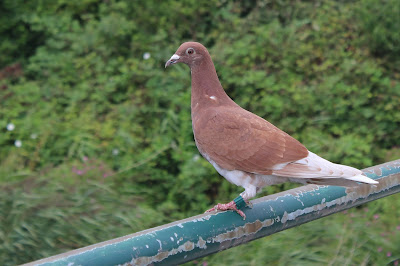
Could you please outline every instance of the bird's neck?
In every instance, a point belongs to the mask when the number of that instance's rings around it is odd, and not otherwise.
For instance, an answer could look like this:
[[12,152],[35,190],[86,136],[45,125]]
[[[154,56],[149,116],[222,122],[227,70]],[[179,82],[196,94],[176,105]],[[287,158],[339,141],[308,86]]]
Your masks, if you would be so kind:
[[233,101],[225,92],[219,80],[213,63],[211,58],[205,58],[201,64],[191,67],[191,83],[192,87],[191,94],[191,102],[192,114],[197,110],[208,106],[225,105],[236,105]]

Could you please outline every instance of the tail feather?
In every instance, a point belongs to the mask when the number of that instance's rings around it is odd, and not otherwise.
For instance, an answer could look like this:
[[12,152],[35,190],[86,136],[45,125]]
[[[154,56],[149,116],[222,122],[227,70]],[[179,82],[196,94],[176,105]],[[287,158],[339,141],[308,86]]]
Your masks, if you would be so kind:
[[356,176],[350,177],[346,177],[346,179],[358,182],[370,184],[376,184],[380,183],[364,175],[358,175]]
[[[279,176],[297,178],[301,179],[304,178],[312,180],[314,179],[318,179],[317,183],[326,184],[336,184],[340,186],[341,183],[345,184],[349,184],[354,182],[339,182],[340,179],[350,180],[352,181],[370,184],[378,184],[378,182],[366,176],[359,170],[355,168],[348,166],[344,165],[336,164],[324,159],[313,153],[309,151],[309,155],[305,158],[288,164],[281,169],[277,170],[273,170],[273,174]],[[327,180],[332,179],[331,182]]]

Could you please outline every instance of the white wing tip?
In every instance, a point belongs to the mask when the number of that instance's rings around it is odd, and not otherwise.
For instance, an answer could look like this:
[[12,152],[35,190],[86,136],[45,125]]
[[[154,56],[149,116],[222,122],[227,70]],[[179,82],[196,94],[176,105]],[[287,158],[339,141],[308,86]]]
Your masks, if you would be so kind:
[[355,175],[357,176],[349,177],[344,177],[347,179],[358,182],[370,184],[378,184],[379,182],[370,178],[366,177],[368,176],[362,175]]

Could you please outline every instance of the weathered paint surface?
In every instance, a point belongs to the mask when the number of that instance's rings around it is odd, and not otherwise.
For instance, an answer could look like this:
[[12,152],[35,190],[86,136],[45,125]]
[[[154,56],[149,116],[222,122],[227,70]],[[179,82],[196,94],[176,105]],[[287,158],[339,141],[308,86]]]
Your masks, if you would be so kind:
[[209,213],[193,217],[119,238],[100,243],[31,263],[28,265],[117,265],[180,264],[201,257],[283,230],[356,206],[360,204],[396,193],[400,191],[400,160],[391,162],[366,169],[363,172],[372,179],[379,179],[379,184],[374,186],[363,184],[354,188],[349,188],[309,185],[254,200],[252,209],[244,209],[247,217],[245,221],[238,215],[232,212]]

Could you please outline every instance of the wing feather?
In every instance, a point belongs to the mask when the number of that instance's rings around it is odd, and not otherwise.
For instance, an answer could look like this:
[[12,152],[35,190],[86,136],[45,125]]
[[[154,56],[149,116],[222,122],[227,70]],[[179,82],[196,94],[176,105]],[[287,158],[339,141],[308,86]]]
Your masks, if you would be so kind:
[[202,154],[207,154],[207,156],[221,167],[228,170],[239,170],[252,173],[265,174],[271,174],[276,165],[296,161],[308,156],[308,151],[302,144],[284,132],[262,118],[243,109],[219,106],[215,108],[208,108],[204,110],[201,116],[193,116],[193,128],[197,146]]

